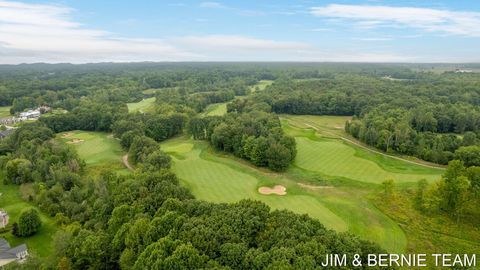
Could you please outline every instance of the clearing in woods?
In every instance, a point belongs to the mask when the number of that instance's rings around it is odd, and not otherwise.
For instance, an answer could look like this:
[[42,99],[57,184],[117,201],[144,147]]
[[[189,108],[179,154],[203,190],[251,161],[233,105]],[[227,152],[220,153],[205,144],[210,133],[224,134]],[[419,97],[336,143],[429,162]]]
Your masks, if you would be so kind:
[[0,118],[10,117],[11,116],[10,114],[10,110],[11,106],[0,106]]
[[271,85],[275,81],[271,80],[261,80],[256,84],[254,85],[250,88],[252,92],[258,91],[262,91],[266,89],[265,88]]
[[229,102],[226,102],[222,103],[209,104],[203,113],[204,116],[221,116],[227,113],[227,103]]
[[108,168],[121,173],[127,173],[128,171],[123,162],[122,158],[125,153],[121,147],[119,141],[110,134],[101,132],[74,131],[63,133],[59,133],[56,137],[65,143],[71,145],[75,148],[81,159],[85,161],[87,168],[86,167],[88,173],[94,173],[99,171],[99,169]]
[[142,100],[138,102],[132,103],[127,103],[129,113],[133,113],[137,112],[144,113],[153,111],[155,107],[155,103],[156,99],[155,97],[150,97],[152,98],[147,98]]
[[[223,102],[221,103],[209,104],[203,113],[204,116],[221,116],[227,113],[227,104],[230,102]],[[261,80],[256,84],[250,87],[250,90],[253,92],[257,91],[262,91],[267,87],[271,85],[274,81],[272,80]],[[240,97],[235,97],[238,98],[242,98]]]

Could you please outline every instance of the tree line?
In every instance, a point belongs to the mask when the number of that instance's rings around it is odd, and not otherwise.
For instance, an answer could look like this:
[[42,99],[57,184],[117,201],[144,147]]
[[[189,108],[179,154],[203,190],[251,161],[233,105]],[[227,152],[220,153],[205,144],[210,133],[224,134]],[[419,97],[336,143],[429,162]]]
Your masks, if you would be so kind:
[[[30,200],[55,219],[60,229],[53,238],[54,253],[49,260],[41,261],[32,257],[24,264],[12,264],[8,267],[16,269],[192,269],[200,268],[227,269],[316,269],[325,259],[325,254],[334,253],[359,254],[365,259],[368,253],[384,253],[377,245],[348,234],[340,234],[325,228],[320,222],[305,215],[300,215],[287,211],[272,211],[264,203],[247,200],[232,204],[216,204],[196,200],[186,188],[180,186],[177,177],[169,170],[170,159],[153,139],[142,135],[135,136],[128,151],[137,165],[136,171],[128,175],[120,175],[106,170],[94,179],[82,173],[83,163],[70,146],[61,144],[53,138],[54,132],[42,122],[24,124],[10,137],[2,141],[2,168],[8,171],[7,164],[19,157],[29,161],[33,170],[47,177],[32,177],[33,189]],[[272,131],[278,124],[271,115],[263,115],[264,124],[275,126],[257,125],[251,129],[260,132]],[[7,176],[7,184],[20,184],[17,173],[25,171],[23,166]],[[124,124],[114,124],[116,130]],[[255,123],[245,118],[240,121]]]
[[232,153],[236,156],[247,160],[260,167],[267,167],[275,171],[285,171],[296,156],[296,144],[294,138],[286,135],[282,129],[278,117],[272,114],[259,111],[254,111],[247,113],[229,113],[222,117],[196,117],[191,119],[188,124],[189,133],[196,139],[201,139],[209,141],[216,149],[227,152]]

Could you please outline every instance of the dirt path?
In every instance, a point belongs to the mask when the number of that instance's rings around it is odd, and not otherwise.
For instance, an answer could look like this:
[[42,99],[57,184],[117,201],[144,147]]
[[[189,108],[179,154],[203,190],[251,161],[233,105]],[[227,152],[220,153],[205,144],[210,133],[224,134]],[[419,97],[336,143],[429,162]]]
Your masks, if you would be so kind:
[[135,170],[133,166],[129,163],[128,158],[128,154],[127,154],[123,156],[122,159],[124,164],[129,170],[133,171]]
[[442,167],[435,166],[409,160],[399,157],[391,155],[385,153],[380,151],[374,150],[359,143],[352,140],[330,132],[324,130],[320,130],[320,129],[312,125],[305,122],[304,124],[312,128],[318,132],[320,133],[320,131],[323,132],[327,133],[332,136],[339,138],[345,142],[353,144],[371,152],[379,154],[388,157],[399,160],[409,163],[425,167],[437,169],[442,169]]

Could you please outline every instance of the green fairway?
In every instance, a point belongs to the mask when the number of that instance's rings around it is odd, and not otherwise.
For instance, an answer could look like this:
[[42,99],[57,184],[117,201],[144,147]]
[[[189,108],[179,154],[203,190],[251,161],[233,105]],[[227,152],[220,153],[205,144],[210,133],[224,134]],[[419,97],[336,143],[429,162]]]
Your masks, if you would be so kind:
[[8,117],[12,115],[10,115],[10,110],[11,106],[0,106],[0,118]]
[[122,161],[122,156],[125,154],[119,143],[119,141],[109,134],[100,132],[74,131],[57,134],[57,137],[65,143],[72,145],[75,148],[81,159],[85,161],[88,169],[94,170],[97,168],[109,168],[123,173],[128,171],[125,167]]
[[152,98],[147,98],[135,103],[127,103],[129,113],[130,112],[142,112],[140,113],[148,112],[154,110],[154,105],[156,98],[154,97],[150,97]]
[[[26,243],[29,253],[35,254],[41,257],[45,257],[50,256],[53,250],[52,237],[57,230],[57,228],[53,219],[45,214],[41,213],[42,226],[36,234],[30,237],[20,238],[13,236],[10,232],[0,233],[0,237],[7,239],[12,247],[23,243]],[[17,221],[21,212],[26,209],[33,208],[37,208],[29,203],[28,203],[21,198],[19,186],[13,185],[4,185],[2,172],[0,172],[0,208],[2,208],[10,215],[10,225]]]
[[288,116],[283,118],[282,124],[286,132],[296,137],[297,145],[297,157],[294,164],[298,167],[304,169],[317,172],[328,176],[343,177],[353,180],[378,184],[388,179],[392,179],[399,183],[406,182],[415,182],[421,179],[426,179],[431,181],[439,179],[444,170],[440,168],[434,168],[425,166],[409,161],[404,161],[396,157],[391,157],[374,150],[358,145],[353,141],[342,139],[344,132],[340,125],[349,118],[345,117],[328,116],[324,117],[314,116]]
[[262,91],[266,89],[265,88],[271,85],[275,81],[271,80],[261,80],[256,84],[254,85],[250,88],[252,92],[258,91]]
[[359,181],[375,183],[379,184],[388,179],[392,179],[399,182],[415,182],[423,178],[429,180],[435,180],[440,178],[442,171],[434,169],[424,168],[416,165],[393,161],[390,163],[398,163],[391,167],[390,164],[378,164],[375,159],[381,160],[383,158],[374,154],[372,159],[363,157],[370,154],[365,150],[347,144],[337,139],[323,139],[313,140],[303,137],[296,137],[298,155],[295,161],[295,165],[301,168],[322,173],[329,176],[339,176]]
[[203,114],[203,115],[208,116],[221,116],[227,113],[227,102],[223,102],[225,103],[217,103],[208,105]]
[[[344,187],[330,187],[322,189],[306,188],[298,184],[296,179],[309,177],[305,175],[298,175],[298,171],[278,174],[256,168],[240,160],[226,156],[219,155],[212,151],[205,142],[193,141],[186,138],[177,138],[162,143],[163,150],[172,155],[174,163],[173,169],[184,185],[188,187],[197,198],[213,202],[233,202],[248,198],[263,201],[273,209],[287,209],[299,213],[303,213],[318,219],[327,227],[339,231],[347,230],[357,234],[366,239],[371,239],[390,251],[404,252],[406,245],[406,237],[398,225],[374,207],[364,196],[364,192],[359,192],[356,188]],[[263,195],[258,192],[258,188],[263,186],[272,187],[278,184],[285,186],[288,194],[284,196],[272,195]]]

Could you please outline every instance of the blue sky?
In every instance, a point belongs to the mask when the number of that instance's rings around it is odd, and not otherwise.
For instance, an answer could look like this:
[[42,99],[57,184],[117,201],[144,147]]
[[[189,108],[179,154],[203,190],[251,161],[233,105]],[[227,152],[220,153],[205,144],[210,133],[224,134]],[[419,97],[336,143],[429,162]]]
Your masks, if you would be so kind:
[[339,0],[335,1],[263,1],[178,1],[114,0],[10,1],[0,0],[0,63],[62,62],[83,63],[88,62],[121,61],[331,61],[354,62],[480,62],[480,1],[468,0],[444,1],[396,1],[378,0],[356,1]]

